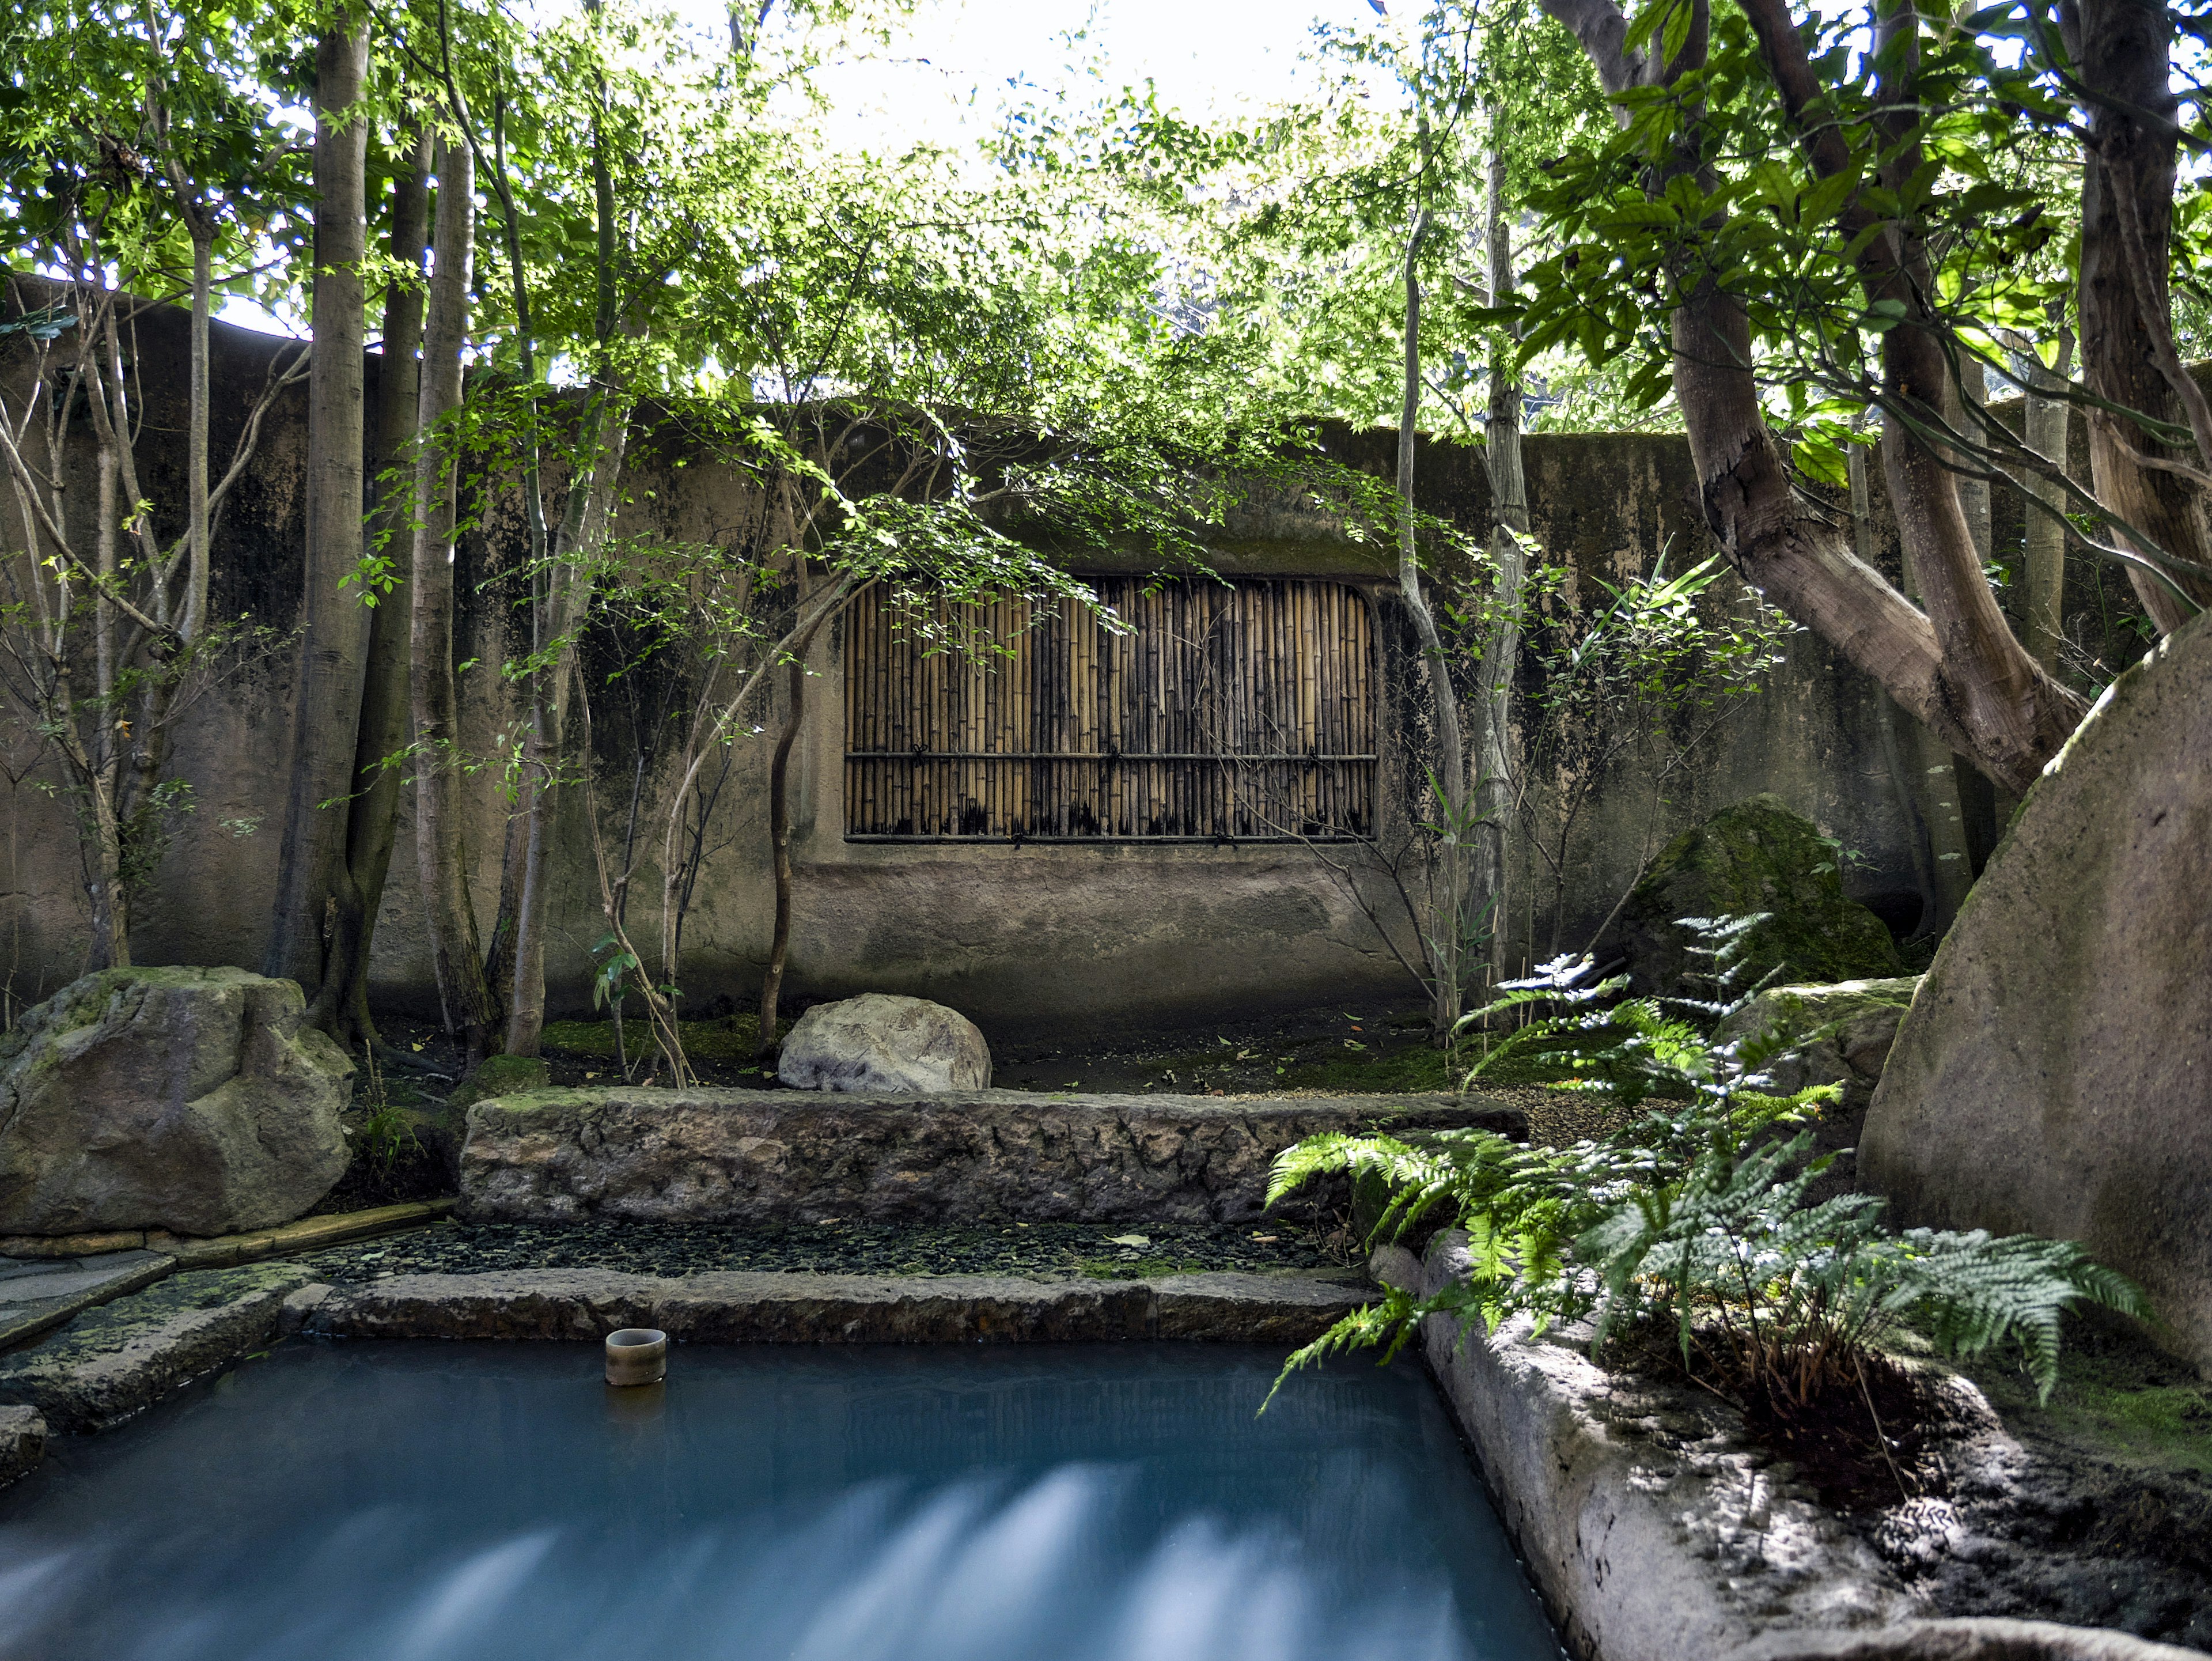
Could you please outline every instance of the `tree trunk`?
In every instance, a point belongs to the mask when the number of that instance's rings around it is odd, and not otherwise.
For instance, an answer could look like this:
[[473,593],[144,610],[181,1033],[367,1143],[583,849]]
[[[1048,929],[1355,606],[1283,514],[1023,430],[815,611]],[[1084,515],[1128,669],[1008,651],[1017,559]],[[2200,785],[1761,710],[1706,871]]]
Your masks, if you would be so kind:
[[[374,528],[392,539],[386,549],[398,581],[372,609],[344,845],[351,893],[343,896],[318,1012],[332,1031],[374,1048],[378,1037],[368,1002],[368,969],[394,843],[403,770],[386,764],[408,745],[411,538],[406,535],[412,491],[388,472],[414,469],[424,300],[413,282],[396,279],[386,290],[371,489],[376,501]],[[395,177],[390,252],[396,264],[419,278],[428,241],[432,139],[423,131],[412,142],[409,164]]]
[[[1511,809],[1511,697],[1521,651],[1517,611],[1526,567],[1522,538],[1530,530],[1522,443],[1522,387],[1501,360],[1492,363],[1484,456],[1492,500],[1494,524],[1491,545],[1495,617],[1480,666],[1480,745],[1476,780],[1475,859],[1469,889],[1488,917],[1493,982],[1510,977],[1508,937],[1508,818]],[[1500,306],[1516,284],[1510,225],[1504,207],[1504,163],[1492,111],[1492,143],[1488,158],[1486,233],[1490,305]]]
[[[2169,284],[2179,104],[2170,82],[2172,26],[2167,9],[2126,0],[2077,0],[2064,9],[2081,81],[2093,96],[2081,108],[2087,131],[2083,171],[2078,310],[2083,379],[2094,396],[2179,428],[2191,424],[2171,348]],[[2094,487],[2100,501],[2169,553],[2200,563],[2212,562],[2212,547],[2199,492],[2182,477],[2142,465],[2145,456],[2212,469],[2212,457],[2157,441],[2127,420],[2092,415],[2087,429]],[[2160,632],[2171,632],[2193,612],[2156,580],[2130,569],[2136,593]],[[2178,575],[2173,579],[2199,606],[2212,605],[2212,580]]]
[[472,1061],[489,1053],[496,1012],[484,976],[453,781],[459,745],[457,689],[453,668],[454,582],[452,563],[460,450],[451,424],[461,405],[472,231],[472,160],[467,143],[440,143],[434,263],[428,303],[420,394],[415,496],[418,526],[413,544],[410,687],[416,752],[416,852],[435,970],[448,1030],[464,1034]]
[[[2060,663],[2060,644],[2064,637],[2063,595],[2067,535],[2053,514],[2063,512],[2069,504],[2059,484],[2040,478],[2031,483],[2031,493],[2052,511],[2024,507],[2026,609],[2029,650],[2046,672],[2057,674]],[[2072,332],[2061,329],[2057,370],[2045,370],[2039,359],[2022,353],[2020,367],[2026,389],[2024,436],[2030,447],[2063,467],[2069,463],[2070,407],[2063,399],[2036,393],[2057,391],[2071,371]]]
[[773,939],[760,999],[757,1055],[764,1056],[773,1051],[780,1015],[779,1006],[791,934],[793,893],[790,843],[789,758],[804,722],[806,674],[804,660],[793,655],[789,666],[787,710],[772,757],[769,778],[770,833],[775,904]]
[[342,585],[356,572],[362,555],[364,448],[363,265],[366,251],[366,125],[356,111],[368,68],[367,22],[341,12],[318,44],[315,93],[313,354],[309,375],[302,631],[293,725],[293,752],[275,913],[262,972],[299,982],[310,997],[319,1025],[331,1024],[335,1001],[321,997],[338,946],[336,912],[362,910],[344,855],[348,815],[330,806],[349,794],[362,694],[367,608]]
[[[1901,706],[2009,789],[2024,791],[2079,721],[2082,703],[2039,671],[2010,633],[1979,571],[1952,473],[1893,421],[1882,452],[1893,507],[1929,598],[1925,616],[1854,554],[1841,527],[1802,506],[1786,459],[1763,419],[1743,304],[1702,270],[1683,271],[1672,317],[1674,386],[1696,464],[1707,524],[1733,569],[1885,687]],[[1854,197],[1839,227],[1864,244],[1860,274],[1869,299],[1902,299],[1908,320],[1883,335],[1884,385],[1893,399],[1934,412],[1943,409],[1948,378],[1927,308],[1932,291],[1917,243],[1881,234],[1858,238],[1863,199]],[[1796,25],[1783,0],[1744,0],[1764,59],[1815,171],[1826,178],[1850,163],[1841,138],[1820,113],[1826,108]],[[1626,51],[1627,18],[1611,0],[1541,0],[1545,9],[1577,36],[1609,93],[1669,82],[1705,62],[1708,16],[1703,0],[1693,0],[1692,26],[1680,53],[1667,65]],[[1673,171],[1704,174],[1693,125]],[[1887,173],[1917,164],[1897,155]]]
[[1433,1038],[1441,1043],[1455,1026],[1462,1006],[1459,956],[1465,880],[1463,852],[1459,839],[1465,822],[1465,754],[1457,703],[1441,637],[1421,585],[1414,516],[1415,451],[1421,390],[1419,330],[1421,296],[1417,260],[1431,219],[1425,205],[1418,210],[1408,236],[1404,270],[1403,392],[1397,452],[1400,591],[1413,622],[1436,708],[1438,739],[1435,772],[1448,828],[1441,841],[1436,897],[1431,907],[1431,1026]]

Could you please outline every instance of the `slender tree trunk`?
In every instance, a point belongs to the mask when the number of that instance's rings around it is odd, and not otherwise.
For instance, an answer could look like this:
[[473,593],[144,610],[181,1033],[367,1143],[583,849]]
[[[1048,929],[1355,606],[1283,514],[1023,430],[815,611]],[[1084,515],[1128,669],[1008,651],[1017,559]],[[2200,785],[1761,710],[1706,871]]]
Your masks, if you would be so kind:
[[322,997],[332,1013],[326,1025],[373,1049],[378,1037],[368,1000],[368,964],[395,841],[402,770],[386,764],[408,744],[412,491],[409,484],[386,475],[403,468],[413,472],[420,398],[423,297],[419,287],[428,240],[432,141],[427,131],[414,137],[408,163],[395,177],[390,246],[392,259],[414,280],[397,279],[386,289],[370,490],[377,505],[370,525],[388,539],[386,554],[398,581],[372,609],[346,828],[345,857],[351,892],[341,900]]
[[1465,754],[1457,700],[1442,640],[1420,581],[1415,520],[1415,451],[1421,386],[1419,330],[1421,296],[1417,262],[1431,220],[1425,205],[1418,210],[1407,239],[1404,271],[1403,396],[1398,435],[1399,587],[1414,624],[1437,712],[1438,747],[1434,772],[1448,825],[1439,849],[1436,903],[1431,907],[1429,957],[1431,970],[1432,1035],[1441,1043],[1455,1025],[1462,1006],[1460,948],[1465,888],[1464,853],[1459,840],[1466,818]]
[[[1510,816],[1513,758],[1510,752],[1513,686],[1521,654],[1517,612],[1527,561],[1522,539],[1531,530],[1522,443],[1522,387],[1500,358],[1491,368],[1485,453],[1495,521],[1491,544],[1495,621],[1480,663],[1480,746],[1476,782],[1475,859],[1470,889],[1487,913],[1493,981],[1509,977],[1511,947],[1508,936],[1508,827]],[[1492,141],[1488,158],[1486,235],[1490,304],[1501,305],[1516,283],[1510,222],[1504,205],[1505,167],[1494,108]]]
[[489,1053],[496,1011],[485,980],[453,782],[459,745],[458,692],[453,669],[454,583],[452,562],[460,453],[450,424],[460,406],[472,236],[472,160],[466,143],[440,144],[433,275],[429,287],[421,382],[415,496],[419,520],[413,546],[410,687],[416,752],[416,850],[436,976],[448,1027],[465,1035],[472,1060]]
[[209,326],[212,279],[212,230],[195,216],[189,217],[193,263],[188,341],[187,484],[187,578],[179,633],[186,646],[197,643],[204,625],[210,574],[209,482],[210,362]]
[[[2083,167],[2078,310],[2083,377],[2092,395],[2179,428],[2199,424],[2197,449],[2160,442],[2126,420],[2094,415],[2087,426],[2093,481],[2099,500],[2169,552],[2200,563],[2212,563],[2212,540],[2201,493],[2179,475],[2143,465],[2144,457],[2212,470],[2202,425],[2192,421],[2191,393],[2172,344],[2169,285],[2179,105],[2171,81],[2172,20],[2166,8],[2126,0],[2075,0],[2061,11],[2081,82],[2093,96],[2081,108],[2087,135]],[[2169,633],[2193,613],[2163,585],[2130,569],[2137,595],[2160,630]],[[2198,606],[2212,605],[2212,580],[2177,575],[2175,581]]]
[[345,855],[347,814],[331,806],[350,793],[362,691],[368,609],[342,585],[356,572],[363,552],[365,167],[367,129],[357,111],[368,67],[367,21],[340,12],[318,45],[315,88],[313,347],[309,379],[302,633],[293,727],[293,752],[274,925],[264,954],[263,973],[298,981],[308,993],[318,1025],[331,1025],[343,969],[333,976],[331,956],[343,957],[336,914],[362,910]]
[[[2064,511],[2068,504],[2059,484],[2039,478],[2032,482],[2031,493],[2052,512],[2025,507],[2026,606],[2029,650],[2047,673],[2057,674],[2060,663],[2060,645],[2064,637],[2063,595],[2067,535],[2051,513]],[[2021,369],[2027,389],[2024,435],[2030,447],[2063,467],[2069,465],[2070,407],[2063,398],[2038,395],[2039,391],[2057,392],[2071,372],[2072,332],[2061,328],[2057,369],[2046,370],[2033,355],[2021,354]]]
[[789,763],[805,719],[805,668],[803,659],[794,656],[789,664],[787,712],[770,763],[769,786],[770,835],[775,904],[773,939],[760,999],[757,1055],[766,1056],[774,1049],[780,1015],[780,1001],[792,928],[793,891],[790,842]]

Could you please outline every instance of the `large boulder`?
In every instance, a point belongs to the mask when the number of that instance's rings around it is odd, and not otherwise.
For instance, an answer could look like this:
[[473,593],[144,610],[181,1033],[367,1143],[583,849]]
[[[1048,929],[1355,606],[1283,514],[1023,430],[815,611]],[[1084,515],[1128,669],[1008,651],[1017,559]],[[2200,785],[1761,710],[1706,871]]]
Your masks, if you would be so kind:
[[1881,918],[1844,895],[1835,849],[1814,825],[1771,794],[1761,794],[1721,811],[1668,843],[1635,887],[1598,952],[1600,960],[1626,958],[1633,991],[1645,995],[1711,996],[1711,985],[1697,977],[1711,964],[1690,949],[1699,941],[1680,920],[1771,915],[1750,932],[1744,947],[1742,987],[1771,976],[1795,983],[1826,983],[1900,975],[1904,966]]
[[349,1097],[352,1062],[325,1035],[304,1025],[305,1004],[298,985],[230,968],[114,969],[86,976],[35,1008],[0,1043],[0,1233],[46,1234],[157,1227],[187,1235],[216,1235],[285,1223],[304,1214],[334,1186],[349,1161],[339,1115]]
[[1767,1067],[1776,1094],[1791,1094],[1814,1085],[1840,1085],[1840,1097],[1812,1127],[1815,1155],[1835,1155],[1835,1162],[1815,1185],[1811,1196],[1815,1202],[1857,1188],[1855,1151],[1863,1135],[1865,1116],[1902,1019],[1918,984],[1918,977],[1902,977],[1770,989],[1718,1025],[1715,1040],[1726,1043],[1771,1028],[1799,1047]]
[[2212,619],[2198,618],[2118,678],[2032,789],[1944,941],[1901,1026],[1865,1123],[1860,1171],[1906,1221],[2071,1238],[2150,1291],[2169,1342],[2203,1367],[2212,1368]]
[[789,1087],[836,1092],[916,1093],[988,1089],[994,1067],[987,1042],[975,1025],[955,1010],[925,1000],[893,995],[866,994],[848,1000],[813,1007],[802,1014],[781,1044],[778,1077]]

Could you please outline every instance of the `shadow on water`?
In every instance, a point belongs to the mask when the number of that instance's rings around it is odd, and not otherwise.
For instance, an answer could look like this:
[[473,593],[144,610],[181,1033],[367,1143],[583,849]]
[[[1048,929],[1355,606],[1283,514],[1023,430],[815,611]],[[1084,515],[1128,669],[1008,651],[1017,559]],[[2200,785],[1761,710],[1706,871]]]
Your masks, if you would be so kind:
[[1352,1366],[1300,1377],[1256,1420],[1278,1353],[1221,1346],[678,1349],[665,1386],[608,1390],[589,1346],[386,1343],[292,1345],[106,1437],[60,1443],[39,1473],[0,1499],[0,1657],[8,1661],[541,1661],[609,1655],[855,1661],[1551,1661],[1557,1645],[1428,1383],[1416,1367]]

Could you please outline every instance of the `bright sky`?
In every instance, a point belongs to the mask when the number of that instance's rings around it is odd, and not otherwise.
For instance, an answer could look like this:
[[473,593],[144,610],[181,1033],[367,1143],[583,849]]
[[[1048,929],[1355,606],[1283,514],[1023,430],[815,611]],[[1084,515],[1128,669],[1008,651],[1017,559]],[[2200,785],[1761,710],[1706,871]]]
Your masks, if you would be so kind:
[[[895,148],[899,139],[928,138],[956,143],[972,123],[990,124],[993,113],[1025,82],[1042,88],[1065,82],[1072,58],[1086,55],[1109,88],[1154,81],[1162,104],[1193,116],[1231,111],[1240,101],[1270,102],[1289,96],[1301,80],[1298,62],[1316,19],[1346,26],[1379,21],[1369,0],[923,0],[907,36],[874,62],[842,64],[824,85],[837,105],[838,124],[873,149]],[[720,17],[714,0],[689,0],[688,7]]]

